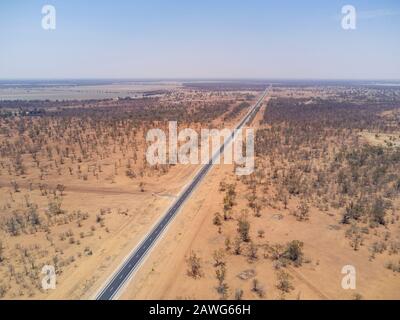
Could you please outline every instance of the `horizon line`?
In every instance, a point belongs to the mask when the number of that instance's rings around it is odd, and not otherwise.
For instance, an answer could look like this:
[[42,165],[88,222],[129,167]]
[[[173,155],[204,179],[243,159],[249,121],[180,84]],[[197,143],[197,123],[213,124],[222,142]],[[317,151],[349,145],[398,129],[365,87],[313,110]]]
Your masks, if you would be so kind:
[[205,81],[209,80],[214,81],[247,81],[251,80],[256,81],[400,81],[400,78],[327,78],[289,77],[250,77],[45,77],[41,78],[37,77],[30,78],[0,78],[0,81],[73,81],[79,80],[83,81],[88,80],[129,81]]

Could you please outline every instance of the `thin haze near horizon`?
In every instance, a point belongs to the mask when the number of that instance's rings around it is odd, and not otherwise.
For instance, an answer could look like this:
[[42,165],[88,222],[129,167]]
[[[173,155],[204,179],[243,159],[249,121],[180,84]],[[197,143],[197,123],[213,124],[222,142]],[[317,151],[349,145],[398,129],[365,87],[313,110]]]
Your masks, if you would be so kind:
[[[347,1],[266,1],[204,0],[200,1],[154,0],[130,1],[120,0],[108,1],[48,0],[44,1],[2,0],[0,4],[0,79],[65,78],[236,78],[355,79],[400,79],[400,2],[395,0]],[[357,9],[357,29],[345,30],[341,27],[342,7],[349,4]],[[56,30],[46,30],[41,27],[42,14],[41,10],[46,3],[56,7]]]

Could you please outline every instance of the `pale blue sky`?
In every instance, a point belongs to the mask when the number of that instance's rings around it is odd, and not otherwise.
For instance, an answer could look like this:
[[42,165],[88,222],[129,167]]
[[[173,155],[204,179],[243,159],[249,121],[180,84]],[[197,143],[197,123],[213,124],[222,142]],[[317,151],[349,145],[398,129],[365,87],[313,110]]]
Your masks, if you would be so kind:
[[[400,79],[400,1],[394,0],[345,1],[329,0],[312,1],[262,0],[151,0],[131,1],[115,0],[111,1],[75,0],[0,0],[0,78],[202,78],[314,78],[337,79]],[[340,22],[342,5],[350,4],[356,7],[358,15],[357,30],[342,30]],[[53,4],[57,11],[57,28],[53,31],[46,31],[41,28],[41,7],[46,4]]]

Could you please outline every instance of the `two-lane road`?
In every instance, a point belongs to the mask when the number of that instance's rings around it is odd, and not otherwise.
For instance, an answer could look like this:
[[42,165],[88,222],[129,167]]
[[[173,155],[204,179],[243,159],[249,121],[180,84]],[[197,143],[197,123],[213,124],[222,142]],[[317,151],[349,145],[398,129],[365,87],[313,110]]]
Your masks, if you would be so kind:
[[[109,300],[113,299],[137,268],[148,252],[155,244],[157,240],[185,202],[190,196],[193,191],[199,184],[209,171],[213,164],[213,159],[224,151],[224,148],[234,139],[235,135],[234,133],[226,139],[221,147],[208,163],[203,166],[190,183],[158,222],[139,245],[134,249],[125,261],[114,274],[96,297],[97,300]],[[248,112],[237,126],[236,129],[242,128],[258,111],[267,93],[267,88],[257,102]]]

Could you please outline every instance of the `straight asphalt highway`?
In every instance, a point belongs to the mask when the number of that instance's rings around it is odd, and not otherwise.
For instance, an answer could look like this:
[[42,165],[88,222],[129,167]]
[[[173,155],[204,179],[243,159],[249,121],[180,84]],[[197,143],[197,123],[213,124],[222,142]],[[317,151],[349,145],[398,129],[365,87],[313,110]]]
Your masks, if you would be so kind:
[[[172,219],[177,213],[184,203],[206,175],[212,166],[215,158],[223,152],[225,147],[234,139],[236,132],[234,131],[224,142],[218,151],[213,156],[209,162],[203,166],[181,195],[176,200],[159,221],[147,235],[143,241],[135,248],[126,260],[114,274],[112,278],[108,281],[100,292],[96,297],[97,300],[110,300],[114,298],[139,265],[149,251],[154,245],[156,241],[163,232]],[[241,129],[258,111],[267,93],[267,88],[256,103],[237,126],[236,129]]]

